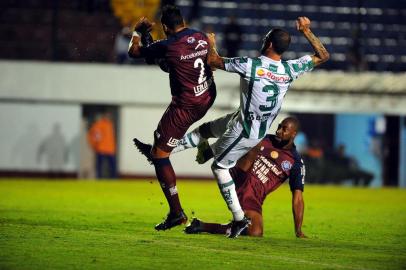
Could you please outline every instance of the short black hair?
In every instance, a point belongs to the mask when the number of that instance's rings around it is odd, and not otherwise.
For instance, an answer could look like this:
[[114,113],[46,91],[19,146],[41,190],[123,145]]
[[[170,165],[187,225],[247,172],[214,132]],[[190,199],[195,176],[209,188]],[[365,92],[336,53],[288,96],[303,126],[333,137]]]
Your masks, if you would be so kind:
[[161,23],[166,25],[169,28],[173,30],[178,26],[183,26],[184,22],[184,21],[183,17],[179,8],[173,5],[166,5],[162,8]]
[[298,119],[296,117],[292,116],[289,116],[282,120],[284,122],[291,123],[296,132],[299,132],[300,128],[300,123]]
[[272,47],[277,54],[282,55],[289,47],[291,40],[290,34],[285,30],[280,28],[275,28],[268,32],[264,39],[264,44],[261,53],[264,53],[271,43],[272,43]]

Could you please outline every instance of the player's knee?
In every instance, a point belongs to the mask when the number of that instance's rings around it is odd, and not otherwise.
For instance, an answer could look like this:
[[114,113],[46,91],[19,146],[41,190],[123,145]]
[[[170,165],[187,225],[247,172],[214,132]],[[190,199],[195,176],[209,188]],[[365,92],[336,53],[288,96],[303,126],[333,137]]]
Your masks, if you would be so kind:
[[251,227],[250,229],[249,227],[248,234],[249,236],[258,237],[262,237],[263,235],[263,230],[261,228],[255,227]]
[[218,165],[215,161],[214,161],[211,166],[211,169],[216,179],[218,180],[226,178],[230,178],[227,176],[229,175],[228,170],[228,169],[223,168],[219,166]]
[[152,158],[156,159],[169,158],[170,154],[170,152],[167,152],[163,150],[156,146],[153,146],[151,152],[151,154]]

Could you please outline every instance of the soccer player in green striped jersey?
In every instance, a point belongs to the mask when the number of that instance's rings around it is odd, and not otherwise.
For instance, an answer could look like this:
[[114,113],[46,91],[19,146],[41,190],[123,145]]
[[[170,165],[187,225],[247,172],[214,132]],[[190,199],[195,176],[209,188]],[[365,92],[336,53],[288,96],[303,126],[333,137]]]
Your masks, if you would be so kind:
[[[206,127],[210,126],[212,130],[225,130],[211,147],[214,157],[212,168],[213,173],[218,183],[222,195],[233,215],[233,220],[229,238],[235,238],[250,224],[249,218],[245,217],[237,196],[233,179],[229,172],[229,168],[234,167],[236,161],[259,143],[265,136],[273,121],[280,111],[283,100],[291,83],[305,73],[310,71],[315,67],[328,60],[329,54],[318,38],[310,31],[310,20],[306,17],[299,17],[296,22],[297,30],[301,32],[314,49],[314,55],[307,55],[297,59],[285,61],[281,60],[282,54],[288,49],[291,38],[287,31],[277,28],[270,30],[264,38],[260,56],[255,58],[246,57],[232,58],[224,58],[218,55],[215,45],[215,34],[209,34],[209,65],[214,68],[240,74],[240,106],[237,112],[211,122]],[[198,128],[185,136],[181,141],[183,149],[197,145],[204,139],[202,128]],[[183,150],[175,148],[174,152]]]

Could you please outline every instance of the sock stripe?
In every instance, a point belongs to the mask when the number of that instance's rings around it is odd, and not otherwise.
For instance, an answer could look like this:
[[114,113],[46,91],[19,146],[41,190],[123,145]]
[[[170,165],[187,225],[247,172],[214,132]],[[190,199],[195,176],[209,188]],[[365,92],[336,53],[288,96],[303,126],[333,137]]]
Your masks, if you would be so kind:
[[193,142],[192,137],[190,132],[188,135],[187,133],[187,136],[191,145],[194,147],[196,147],[196,144]]
[[221,189],[224,188],[228,187],[234,184],[234,181],[232,180],[223,184],[219,184],[219,186]]

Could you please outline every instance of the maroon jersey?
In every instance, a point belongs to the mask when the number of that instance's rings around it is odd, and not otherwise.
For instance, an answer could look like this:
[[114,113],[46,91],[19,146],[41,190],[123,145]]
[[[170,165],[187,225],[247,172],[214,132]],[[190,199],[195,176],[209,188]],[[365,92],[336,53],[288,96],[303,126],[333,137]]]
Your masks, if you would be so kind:
[[303,191],[304,185],[305,168],[302,160],[295,148],[288,150],[275,147],[275,135],[267,135],[261,142],[260,152],[257,156],[249,170],[245,172],[236,167],[231,170],[231,173],[235,182],[239,199],[244,210],[254,210],[260,213],[262,212],[262,205],[267,195],[279,187],[285,180],[289,178],[289,183],[291,191],[298,189]]
[[174,101],[180,105],[192,107],[215,96],[216,92],[213,80],[213,75],[211,70],[207,63],[207,58],[209,46],[207,37],[204,33],[191,29],[185,28],[185,29],[170,36],[164,40],[158,41],[146,47],[141,47],[141,55],[147,59],[151,60],[158,59],[165,59],[169,72],[171,92]]

